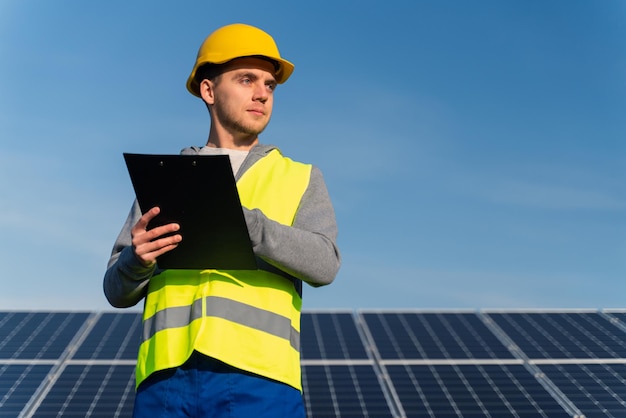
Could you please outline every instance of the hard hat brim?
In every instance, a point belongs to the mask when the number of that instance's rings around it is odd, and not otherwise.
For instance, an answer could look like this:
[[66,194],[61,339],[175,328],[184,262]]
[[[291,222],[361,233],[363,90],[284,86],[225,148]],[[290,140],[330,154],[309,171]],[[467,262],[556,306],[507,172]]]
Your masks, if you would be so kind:
[[199,90],[199,84],[196,78],[197,71],[202,65],[209,64],[225,64],[235,59],[249,57],[258,57],[265,58],[277,64],[277,69],[275,74],[276,82],[279,84],[286,82],[293,72],[295,67],[291,62],[279,57],[272,57],[264,55],[253,54],[248,56],[239,56],[217,62],[208,60],[199,62],[197,62],[187,80],[186,86],[188,91],[196,97],[201,97]]

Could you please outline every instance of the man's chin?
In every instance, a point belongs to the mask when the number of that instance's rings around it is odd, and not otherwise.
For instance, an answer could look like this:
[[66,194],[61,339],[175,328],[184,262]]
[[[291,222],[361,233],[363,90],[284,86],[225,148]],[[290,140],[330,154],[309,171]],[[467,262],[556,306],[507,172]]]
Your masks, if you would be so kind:
[[258,126],[241,126],[241,125],[236,127],[235,130],[242,134],[243,134],[256,137],[261,134],[264,130],[266,128],[267,124],[264,125],[260,127]]

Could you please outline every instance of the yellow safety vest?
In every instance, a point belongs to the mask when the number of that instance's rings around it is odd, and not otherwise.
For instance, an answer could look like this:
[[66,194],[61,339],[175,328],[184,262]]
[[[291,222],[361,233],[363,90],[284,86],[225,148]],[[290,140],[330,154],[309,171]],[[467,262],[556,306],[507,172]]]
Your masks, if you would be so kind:
[[[139,349],[136,371],[137,386],[153,372],[182,365],[195,350],[243,370],[285,383],[301,390],[300,349],[300,319],[302,299],[293,281],[279,274],[263,270],[166,270],[151,278],[145,302],[143,318],[143,339]],[[293,161],[281,155],[278,150],[273,150],[247,170],[237,183],[242,206],[251,209],[258,208],[269,218],[286,225],[292,225],[299,205],[310,179],[311,166]]]

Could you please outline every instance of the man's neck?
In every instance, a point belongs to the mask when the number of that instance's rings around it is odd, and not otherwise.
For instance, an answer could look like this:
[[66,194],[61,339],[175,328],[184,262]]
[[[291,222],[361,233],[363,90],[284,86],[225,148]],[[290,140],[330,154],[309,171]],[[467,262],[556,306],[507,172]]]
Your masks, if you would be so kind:
[[252,147],[258,143],[258,137],[246,136],[237,137],[237,136],[230,134],[219,134],[211,130],[206,146],[210,147],[232,149],[244,151],[249,151]]

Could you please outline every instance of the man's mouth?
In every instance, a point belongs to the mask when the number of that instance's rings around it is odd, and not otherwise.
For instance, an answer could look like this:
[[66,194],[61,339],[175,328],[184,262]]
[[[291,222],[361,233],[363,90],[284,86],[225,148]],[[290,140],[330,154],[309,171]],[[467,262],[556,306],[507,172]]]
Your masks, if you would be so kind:
[[253,108],[255,109],[248,109],[248,113],[249,112],[253,114],[258,115],[260,116],[265,114],[263,110],[264,109],[259,109]]

